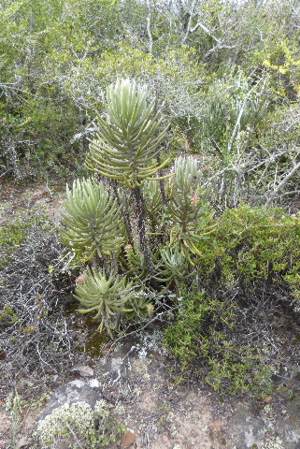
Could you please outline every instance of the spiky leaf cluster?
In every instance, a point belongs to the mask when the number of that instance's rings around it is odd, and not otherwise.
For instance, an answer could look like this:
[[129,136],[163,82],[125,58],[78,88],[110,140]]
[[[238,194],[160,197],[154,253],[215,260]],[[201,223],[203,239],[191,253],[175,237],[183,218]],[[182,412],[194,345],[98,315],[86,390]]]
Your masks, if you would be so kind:
[[124,247],[125,258],[126,260],[126,269],[127,269],[129,273],[133,274],[134,276],[138,276],[144,273],[144,261],[142,253],[139,251],[135,251],[131,244],[129,244]]
[[124,275],[123,277],[112,274],[108,275],[101,271],[91,270],[87,275],[84,283],[77,286],[75,293],[75,297],[79,300],[81,308],[79,310],[80,313],[93,315],[93,318],[99,325],[98,329],[101,333],[104,328],[111,336],[120,326],[122,321],[125,317],[129,318],[135,315],[145,314],[148,309],[146,302],[144,301],[142,292],[137,290],[133,283],[128,281]]
[[199,172],[196,159],[192,157],[180,157],[176,159],[174,169],[174,175],[171,180],[170,185],[170,204],[169,209],[171,218],[173,225],[171,232],[171,243],[174,243],[186,252],[186,250],[194,253],[198,253],[196,245],[200,237],[199,234],[201,215],[207,213],[207,207],[201,196],[199,184]]
[[187,275],[188,270],[189,266],[187,261],[183,254],[176,248],[170,248],[166,247],[168,248],[163,248],[160,252],[160,265],[158,268],[158,274],[157,279],[170,284],[173,280],[176,284],[182,282]]
[[77,253],[80,257],[84,257],[88,260],[92,260],[97,254],[100,258],[106,256],[110,256],[118,251],[123,241],[123,227],[118,206],[116,201],[106,189],[103,184],[97,182],[92,179],[75,180],[71,189],[67,188],[67,197],[64,205],[62,238],[65,244]]
[[145,201],[145,207],[147,215],[150,219],[151,223],[156,224],[159,220],[160,215],[161,217],[163,207],[162,202],[162,198],[159,183],[157,180],[149,180],[144,183],[143,189],[143,193]]
[[107,118],[98,117],[98,130],[90,145],[90,151],[87,158],[87,166],[92,170],[118,182],[130,188],[134,188],[138,186],[146,179],[154,175],[160,168],[156,158],[161,150],[161,144],[166,134],[167,128],[162,128],[162,117],[160,113],[155,111],[155,105],[153,101],[148,101],[148,93],[146,87],[137,85],[135,81],[127,79],[122,79],[109,87],[107,93]]

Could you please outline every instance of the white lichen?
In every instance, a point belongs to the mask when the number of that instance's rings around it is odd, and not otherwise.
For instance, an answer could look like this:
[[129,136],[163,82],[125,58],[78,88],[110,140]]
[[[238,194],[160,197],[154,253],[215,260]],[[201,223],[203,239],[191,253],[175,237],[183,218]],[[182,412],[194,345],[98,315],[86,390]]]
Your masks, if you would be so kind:
[[260,449],[285,449],[285,446],[283,442],[280,437],[276,436],[274,436],[267,439],[263,444]]
[[92,439],[95,433],[95,419],[100,416],[105,419],[108,415],[108,412],[105,407],[105,401],[97,401],[94,410],[92,408],[88,403],[84,402],[66,403],[56,409],[39,422],[36,431],[36,436],[43,447],[53,447],[57,441],[68,438],[72,438],[74,435],[78,438],[88,441]]

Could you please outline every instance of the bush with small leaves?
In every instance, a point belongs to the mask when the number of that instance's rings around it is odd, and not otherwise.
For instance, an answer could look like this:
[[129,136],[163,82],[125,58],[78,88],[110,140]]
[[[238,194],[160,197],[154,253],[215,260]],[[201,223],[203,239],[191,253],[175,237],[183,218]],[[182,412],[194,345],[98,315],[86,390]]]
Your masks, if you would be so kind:
[[270,292],[275,288],[279,291],[289,289],[296,295],[300,288],[299,278],[300,242],[300,215],[290,216],[281,209],[261,208],[253,208],[245,205],[238,208],[226,210],[217,220],[209,239],[203,240],[198,244],[198,249],[201,254],[198,259],[199,269],[202,279],[209,283],[213,279],[214,287],[221,286],[229,291],[233,288],[239,288],[244,298],[250,297],[258,287]]
[[249,345],[243,344],[242,342],[236,343],[233,338],[238,318],[238,307],[230,301],[224,301],[210,298],[203,294],[196,293],[186,296],[182,302],[176,321],[165,330],[165,344],[177,359],[180,367],[180,373],[183,379],[192,372],[200,372],[202,377],[215,391],[237,393],[252,391],[259,394],[269,392],[271,384],[271,369],[265,368],[256,350]]

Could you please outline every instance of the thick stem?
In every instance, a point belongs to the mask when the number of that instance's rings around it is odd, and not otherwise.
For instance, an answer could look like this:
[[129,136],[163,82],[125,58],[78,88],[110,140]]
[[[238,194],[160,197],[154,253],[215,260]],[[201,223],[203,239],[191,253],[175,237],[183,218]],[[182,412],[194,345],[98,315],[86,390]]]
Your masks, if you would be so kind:
[[145,217],[145,208],[144,199],[140,187],[134,187],[133,192],[136,203],[137,210],[138,226],[139,237],[141,250],[143,254],[144,258],[145,265],[147,269],[150,274],[153,272],[153,268],[151,259],[150,252],[146,236]]

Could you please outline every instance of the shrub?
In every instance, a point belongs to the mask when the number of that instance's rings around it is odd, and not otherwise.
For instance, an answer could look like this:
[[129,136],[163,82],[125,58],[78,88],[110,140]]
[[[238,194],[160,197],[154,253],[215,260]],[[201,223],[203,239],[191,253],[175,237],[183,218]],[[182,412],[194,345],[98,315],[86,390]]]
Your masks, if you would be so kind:
[[64,263],[61,259],[62,249],[53,229],[53,223],[46,222],[44,217],[43,226],[40,219],[27,221],[26,235],[20,246],[14,247],[14,251],[0,272],[0,322],[1,336],[0,353],[2,358],[7,358],[2,370],[2,379],[7,391],[13,389],[14,376],[18,373],[25,377],[29,375],[43,385],[47,375],[58,371],[62,374],[76,360],[81,359],[81,355],[75,351],[80,345],[80,339],[85,334],[84,330],[75,329],[73,317],[64,313],[66,303],[70,297],[70,278],[63,269]]
[[280,209],[255,208],[245,205],[235,209],[228,209],[218,219],[209,239],[203,240],[199,246],[199,262],[201,275],[205,282],[209,282],[213,278],[214,282],[226,289],[238,286],[246,297],[251,297],[254,289],[262,285],[269,290],[286,286],[293,284],[294,289],[299,268],[300,252],[300,216],[291,216]]
[[267,392],[270,387],[271,370],[265,369],[260,360],[261,356],[249,345],[234,341],[233,337],[236,326],[238,310],[236,304],[227,301],[209,298],[205,295],[200,293],[184,297],[175,323],[169,326],[165,333],[165,344],[177,359],[180,365],[180,372],[183,379],[194,370],[216,391],[223,392],[240,393],[250,391],[257,393]]

